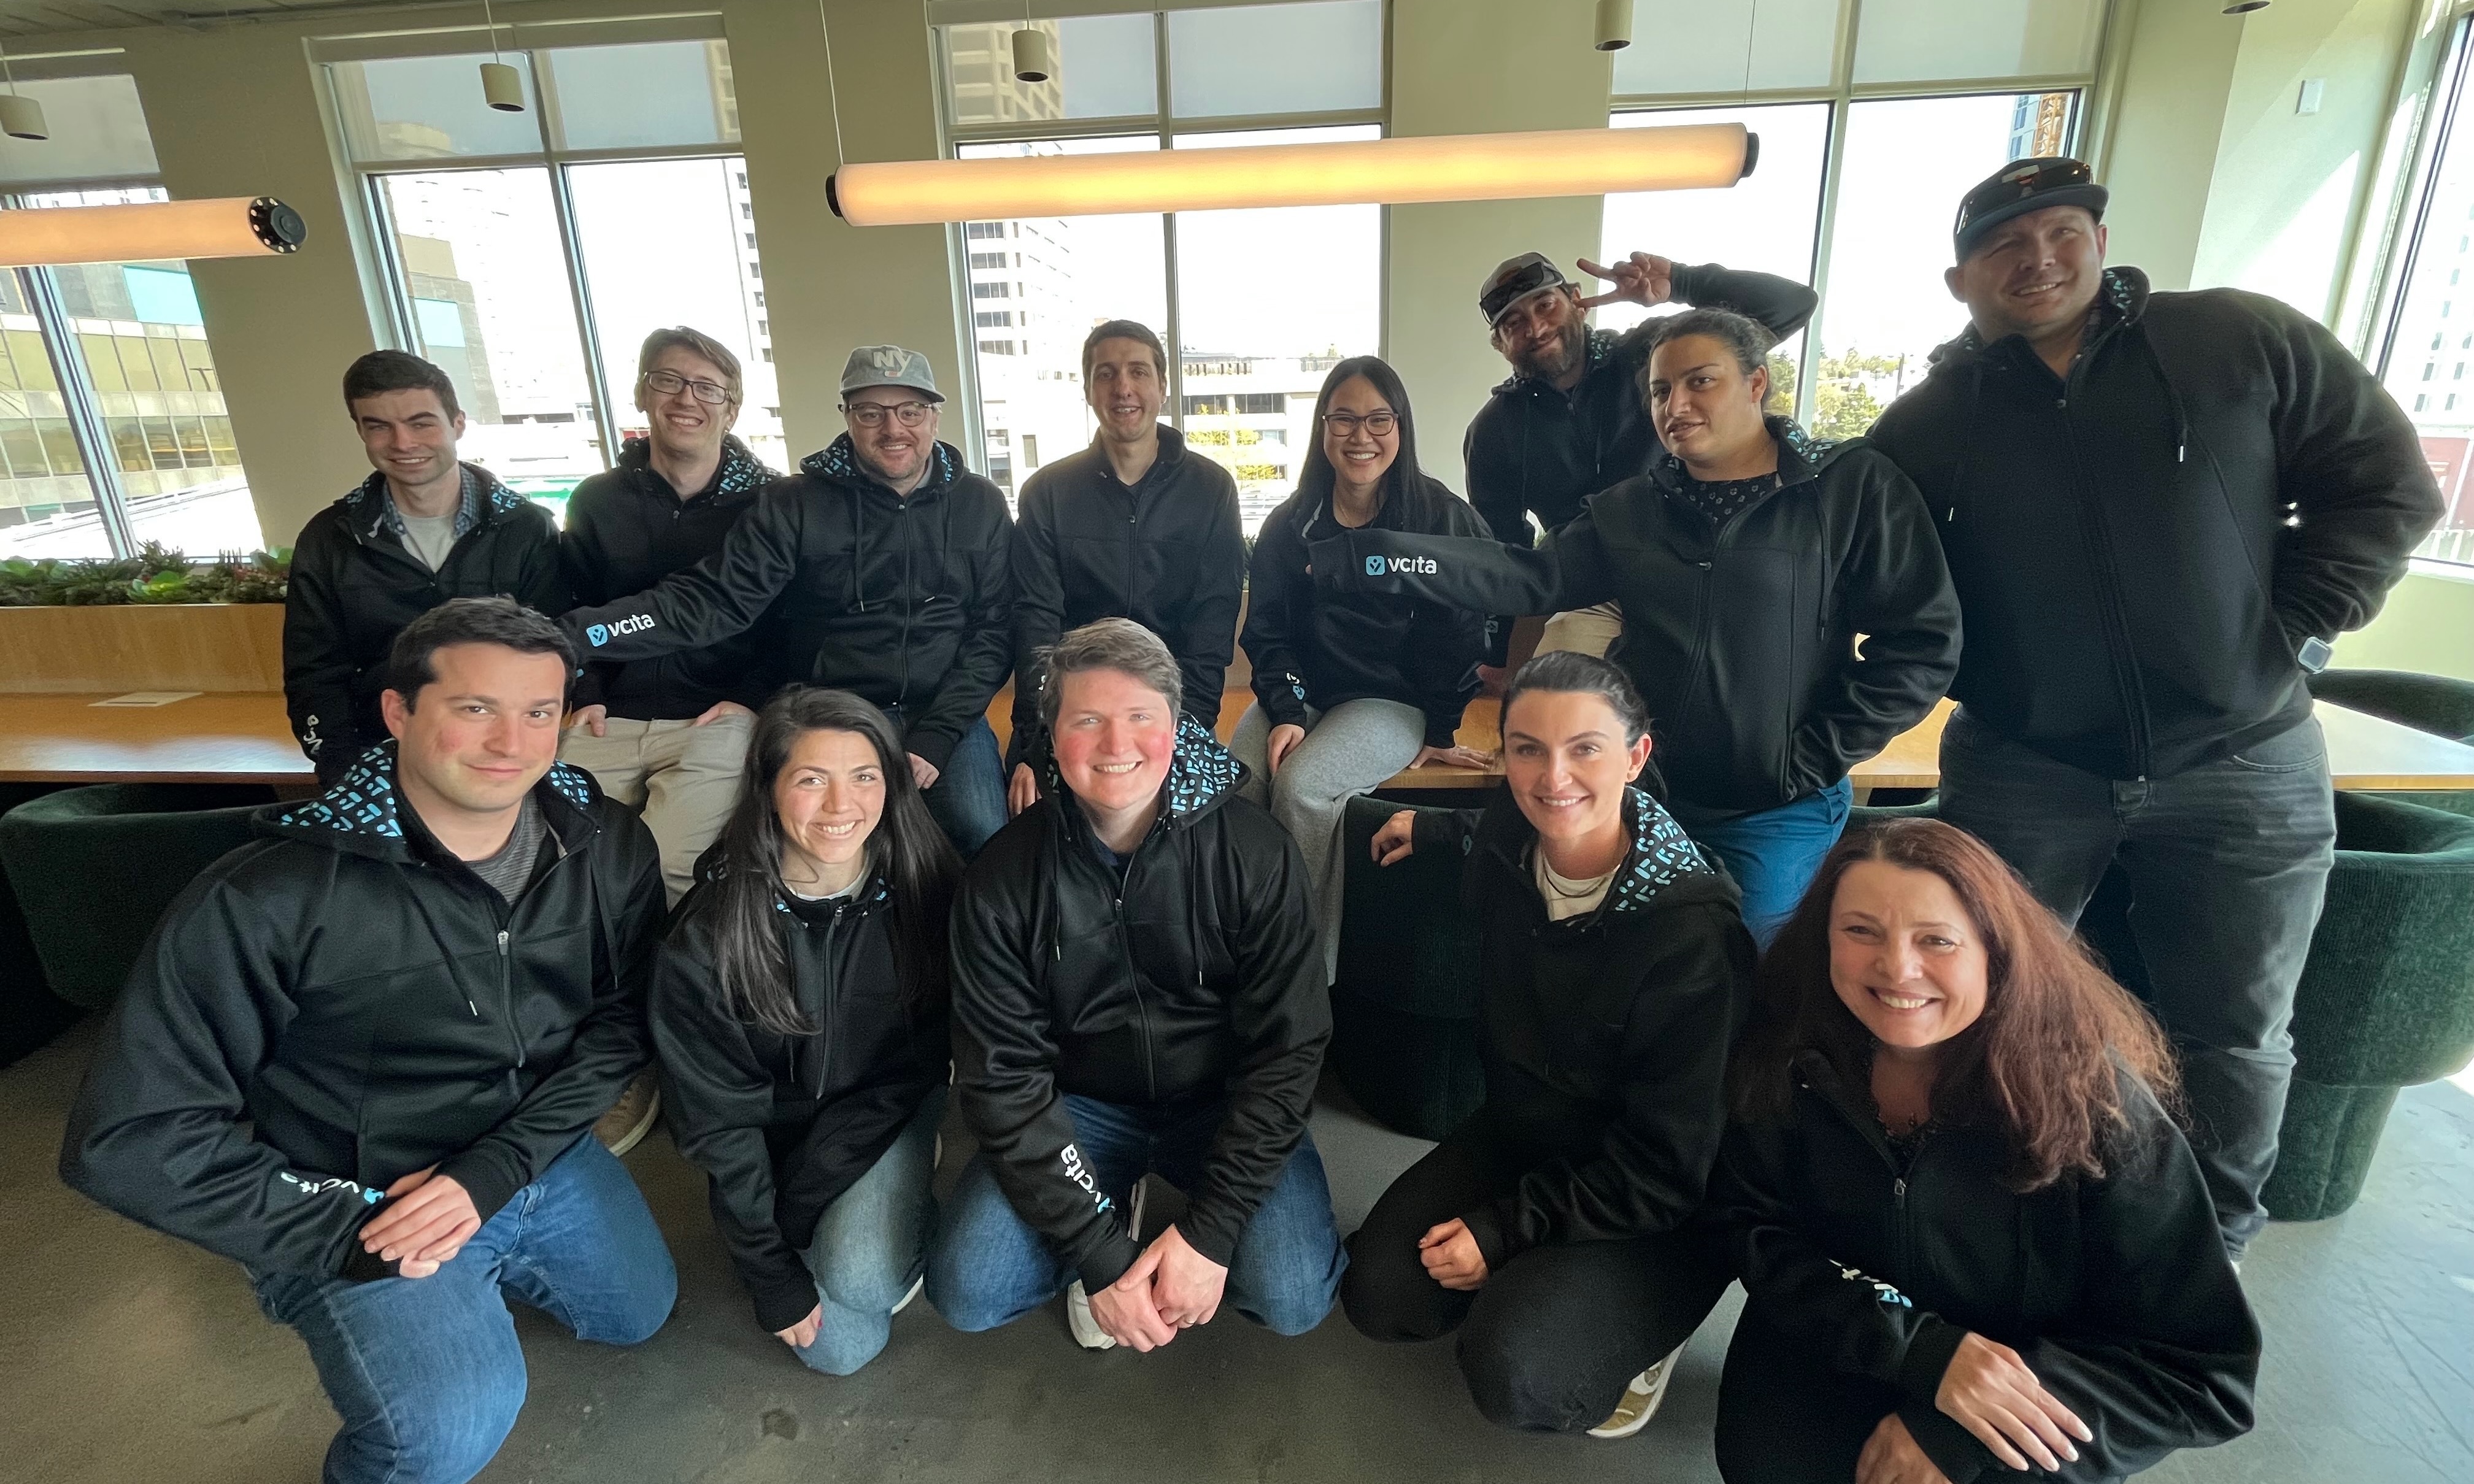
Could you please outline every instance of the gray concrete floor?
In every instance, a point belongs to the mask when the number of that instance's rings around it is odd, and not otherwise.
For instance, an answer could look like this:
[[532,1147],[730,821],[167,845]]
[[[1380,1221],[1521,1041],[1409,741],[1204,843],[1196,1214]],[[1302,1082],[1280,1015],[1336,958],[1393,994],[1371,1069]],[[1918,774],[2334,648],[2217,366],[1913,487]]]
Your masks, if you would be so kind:
[[[1715,1480],[1710,1439],[1721,1356],[1738,1301],[1733,1296],[1693,1341],[1662,1414],[1638,1437],[1620,1443],[1503,1434],[1474,1415],[1443,1345],[1387,1349],[1360,1339],[1337,1314],[1308,1337],[1281,1341],[1230,1317],[1152,1355],[1079,1352],[1053,1313],[980,1337],[951,1332],[924,1302],[900,1317],[889,1351],[855,1378],[810,1375],[755,1326],[706,1217],[701,1179],[658,1131],[628,1157],[679,1258],[681,1299],[666,1330],[632,1352],[586,1346],[520,1310],[532,1375],[529,1404],[486,1481],[691,1480],[726,1484],[785,1480]],[[77,1484],[159,1479],[235,1484],[312,1479],[334,1423],[298,1340],[260,1317],[235,1267],[92,1207],[58,1183],[53,1163],[65,1109],[95,1035],[91,1021],[0,1076],[0,1479]],[[2269,1340],[2256,1433],[2227,1448],[2171,1459],[2155,1479],[2460,1484],[2474,1477],[2474,1095],[2442,1082],[2401,1098],[2365,1201],[2342,1219],[2270,1228],[2244,1273]],[[1345,1230],[1420,1148],[1327,1099],[1315,1124]]]

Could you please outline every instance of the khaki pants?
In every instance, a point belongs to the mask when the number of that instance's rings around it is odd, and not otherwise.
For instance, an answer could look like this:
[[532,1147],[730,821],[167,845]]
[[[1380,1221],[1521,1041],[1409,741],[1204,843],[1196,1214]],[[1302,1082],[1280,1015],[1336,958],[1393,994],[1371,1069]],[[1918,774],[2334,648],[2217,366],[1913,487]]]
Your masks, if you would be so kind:
[[581,725],[567,732],[561,742],[560,760],[591,771],[606,793],[639,810],[660,847],[664,879],[669,902],[674,906],[692,884],[694,864],[722,829],[738,800],[744,759],[754,727],[752,716],[731,714],[698,728],[688,720],[639,720],[609,717],[601,738]]
[[1603,658],[1622,630],[1622,613],[1617,603],[1608,602],[1584,609],[1557,613],[1547,620],[1536,653],[1573,651]]

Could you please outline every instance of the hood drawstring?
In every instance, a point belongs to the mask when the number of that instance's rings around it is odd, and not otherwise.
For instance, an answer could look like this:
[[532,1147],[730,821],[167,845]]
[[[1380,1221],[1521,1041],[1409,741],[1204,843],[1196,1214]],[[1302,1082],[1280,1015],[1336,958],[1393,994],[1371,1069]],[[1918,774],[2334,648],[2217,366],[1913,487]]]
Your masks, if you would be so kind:
[[1979,350],[1971,356],[1969,364],[1969,387],[1956,444],[1956,454],[1949,487],[1949,502],[1945,514],[1945,524],[1954,522],[1956,501],[1968,472],[1973,440],[1972,434],[1977,423],[1985,375],[1984,353]]
[[2191,429],[2184,402],[2142,322],[2134,321],[2124,327],[2124,332],[2135,337],[2163,387],[2174,426],[2177,465],[2186,462]]

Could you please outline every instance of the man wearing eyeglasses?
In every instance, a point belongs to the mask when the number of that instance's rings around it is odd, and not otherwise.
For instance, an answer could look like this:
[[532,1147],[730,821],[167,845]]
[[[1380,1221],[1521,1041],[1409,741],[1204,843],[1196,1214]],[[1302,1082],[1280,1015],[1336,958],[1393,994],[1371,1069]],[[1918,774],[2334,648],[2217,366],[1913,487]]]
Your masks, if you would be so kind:
[[[1804,327],[1818,303],[1811,288],[1773,275],[1684,263],[1639,252],[1609,267],[1582,258],[1578,268],[1613,285],[1609,291],[1585,297],[1547,255],[1533,251],[1506,259],[1482,284],[1479,306],[1494,347],[1515,372],[1492,393],[1466,431],[1464,452],[1468,499],[1501,543],[1525,549],[1533,546],[1532,516],[1540,532],[1552,535],[1578,515],[1584,497],[1642,473],[1659,447],[1638,381],[1649,353],[1644,326],[1624,334],[1589,328],[1587,311],[1605,303],[1726,308],[1753,319],[1781,340]],[[1574,649],[1603,655],[1620,629],[1620,613],[1613,603],[1551,618],[1541,649]],[[1511,627],[1509,617],[1491,620],[1488,663],[1479,673],[1499,689]]]
[[[570,497],[561,551],[576,602],[590,607],[637,592],[716,552],[765,485],[779,477],[731,433],[743,394],[740,360],[727,347],[691,328],[655,329],[643,343],[634,404],[649,420],[646,435],[625,439],[616,468],[581,482]],[[709,645],[628,663],[592,664],[580,683],[560,750],[561,760],[590,770],[607,793],[639,810],[661,848],[665,887],[673,905],[691,886],[694,864],[720,830],[736,801],[755,708],[765,698],[758,682],[755,630]]]
[[2106,190],[2074,158],[2017,160],[1974,188],[1960,205],[1947,283],[1972,324],[1935,353],[1932,375],[1883,413],[1870,438],[1915,479],[1935,519],[1960,602],[1966,641],[1941,752],[1941,815],[2000,851],[2059,916],[2074,923],[2108,868],[2120,864],[2132,893],[2130,923],[2163,1022],[2179,1044],[2198,1153],[2227,1248],[2238,1259],[2266,1218],[2258,1194],[2272,1170],[2292,1062],[2288,1020],[2331,866],[2335,828],[2329,768],[2305,680],[2328,662],[2332,639],[2371,620],[2442,507],[2413,426],[2365,368],[2323,327],[2278,301],[2239,291],[2154,292],[2139,270],[2104,266]]
[[1007,822],[998,745],[983,715],[1008,671],[1011,655],[1010,519],[998,487],[964,468],[959,450],[936,438],[940,395],[926,355],[892,345],[854,350],[840,380],[847,432],[765,489],[714,555],[632,596],[571,612],[563,619],[590,662],[633,661],[713,645],[764,622],[764,689],[799,682],[850,690],[885,709],[904,734],[910,761],[932,814],[966,857]]

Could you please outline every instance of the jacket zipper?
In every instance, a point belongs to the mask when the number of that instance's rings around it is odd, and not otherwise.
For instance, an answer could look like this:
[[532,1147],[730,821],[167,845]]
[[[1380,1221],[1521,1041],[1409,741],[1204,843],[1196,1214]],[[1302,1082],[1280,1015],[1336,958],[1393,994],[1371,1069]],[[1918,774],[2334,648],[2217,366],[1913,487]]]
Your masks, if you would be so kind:
[[2150,769],[2150,746],[2143,689],[2136,674],[2120,575],[2115,564],[2110,529],[2097,496],[2089,488],[2070,409],[2072,390],[2085,387],[2083,370],[2099,347],[2121,332],[2120,326],[2081,352],[2055,402],[2069,453],[2074,488],[2080,502],[2081,521],[2100,586],[2109,654],[2119,703],[2123,709],[2128,735],[2130,770],[2143,782]]
[[497,947],[498,962],[498,977],[508,1035],[515,1054],[515,1066],[521,1070],[526,1063],[526,1055],[513,1010],[510,943],[510,933],[503,928],[497,933]]
[[832,916],[825,925],[823,993],[819,1025],[817,1070],[815,1096],[821,1102],[824,1096],[833,1046],[837,994],[837,959],[836,937],[845,908],[837,903]]
[[1908,1202],[1910,1174],[1921,1167],[1924,1144],[1919,1142],[1918,1156],[1904,1173],[1879,1128],[1847,1109],[1840,1103],[1799,1074],[1798,1081],[1873,1149],[1892,1177],[1893,1215],[1893,1258],[1896,1271],[1880,1276],[1904,1292],[1906,1287],[1911,1250],[1911,1226]]
[[1124,887],[1122,881],[1113,900],[1115,925],[1122,958],[1128,972],[1128,982],[1135,1003],[1144,1057],[1147,1099],[1155,1103],[1158,1099],[1152,1033],[1125,919],[1124,905]]

